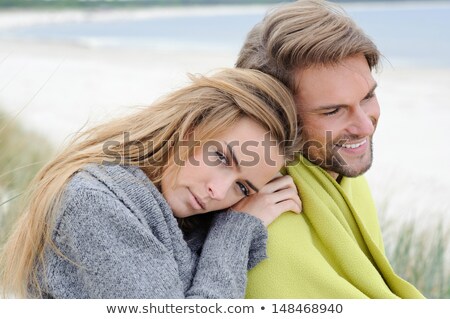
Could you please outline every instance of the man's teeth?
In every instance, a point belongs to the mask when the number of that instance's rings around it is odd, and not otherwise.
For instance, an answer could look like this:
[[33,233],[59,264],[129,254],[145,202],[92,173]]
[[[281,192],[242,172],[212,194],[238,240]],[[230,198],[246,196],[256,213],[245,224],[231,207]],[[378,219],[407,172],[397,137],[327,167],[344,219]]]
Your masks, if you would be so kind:
[[341,147],[349,149],[354,149],[358,147],[359,147],[367,142],[367,140],[365,140],[359,143],[354,144],[350,144],[338,145]]

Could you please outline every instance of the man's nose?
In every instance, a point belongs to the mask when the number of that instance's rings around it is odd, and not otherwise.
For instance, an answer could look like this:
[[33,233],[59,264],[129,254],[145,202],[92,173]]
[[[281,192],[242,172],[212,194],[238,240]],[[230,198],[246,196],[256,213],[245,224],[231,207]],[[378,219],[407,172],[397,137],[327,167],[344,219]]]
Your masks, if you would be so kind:
[[378,117],[378,112],[372,108],[368,108],[366,109],[358,106],[352,114],[352,119],[351,117],[352,124],[349,128],[349,132],[353,135],[362,137],[365,136],[371,136],[375,129],[376,124]]

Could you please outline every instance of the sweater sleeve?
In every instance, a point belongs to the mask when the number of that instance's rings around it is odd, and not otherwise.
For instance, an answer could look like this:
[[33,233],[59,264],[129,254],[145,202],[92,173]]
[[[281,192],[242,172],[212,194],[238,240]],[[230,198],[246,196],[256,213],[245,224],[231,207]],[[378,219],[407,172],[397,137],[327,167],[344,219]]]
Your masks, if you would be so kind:
[[[172,253],[152,232],[148,225],[142,223],[122,201],[112,195],[97,190],[81,189],[67,200],[60,220],[56,227],[56,244],[65,257],[64,262],[74,264],[77,273],[73,283],[60,282],[60,285],[73,285],[78,290],[81,298],[184,298],[184,288],[180,278],[177,264]],[[64,291],[64,288],[56,287],[56,291]]]
[[230,210],[216,215],[212,223],[201,252],[192,286],[187,293],[188,298],[217,298],[244,298],[247,279],[247,270],[253,267],[266,257],[266,252],[267,230],[259,219],[248,214],[232,211]]

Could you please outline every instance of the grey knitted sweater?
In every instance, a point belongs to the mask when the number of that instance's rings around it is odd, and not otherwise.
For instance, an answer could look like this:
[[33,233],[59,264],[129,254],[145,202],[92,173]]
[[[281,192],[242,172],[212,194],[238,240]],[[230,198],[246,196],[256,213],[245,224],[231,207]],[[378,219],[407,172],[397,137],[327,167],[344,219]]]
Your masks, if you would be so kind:
[[[47,248],[43,264],[38,265],[39,279],[43,288],[44,297],[55,298],[244,298],[247,270],[265,258],[266,229],[257,218],[244,213],[225,211],[215,215],[208,233],[201,243],[187,244],[170,208],[159,191],[138,167],[89,165],[72,177],[64,192],[60,209],[54,226],[53,239],[61,254],[56,253],[54,249]],[[189,247],[203,247],[197,251]]]

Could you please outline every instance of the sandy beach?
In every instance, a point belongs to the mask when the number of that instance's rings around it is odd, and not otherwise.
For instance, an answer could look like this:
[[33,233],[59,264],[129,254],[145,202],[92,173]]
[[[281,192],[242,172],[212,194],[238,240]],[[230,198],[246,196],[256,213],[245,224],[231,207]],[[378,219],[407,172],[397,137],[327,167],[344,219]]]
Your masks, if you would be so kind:
[[[232,67],[236,58],[236,52],[230,51],[211,53],[200,50],[182,51],[176,49],[172,50],[117,48],[98,47],[91,44],[49,42],[12,39],[0,39],[0,107],[26,126],[44,135],[58,147],[84,125],[90,125],[124,113],[137,106],[145,106],[161,95],[183,85],[187,80],[186,73],[205,73],[221,67]],[[377,204],[389,218],[400,219],[416,218],[428,222],[437,222],[441,217],[450,227],[450,150],[447,143],[450,133],[450,103],[446,93],[450,86],[450,69],[398,68],[385,63],[383,70],[375,75],[379,83],[378,96],[382,113],[375,138],[374,165],[367,175]],[[69,11],[53,16],[49,13],[46,20],[39,15],[28,14],[28,18],[20,18],[21,12],[0,13],[0,30],[33,23],[45,23],[52,19],[54,23],[87,19],[86,14],[75,11]],[[161,12],[145,13],[140,16],[168,14]],[[89,18],[107,18],[97,12]],[[117,19],[123,19],[126,13],[115,13]],[[256,6],[253,10],[266,10]]]

